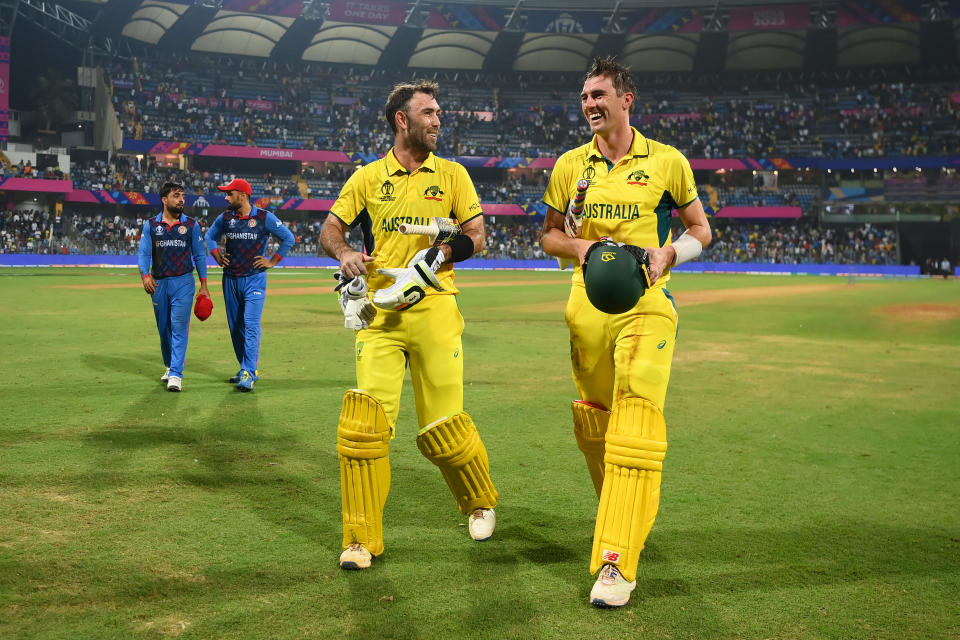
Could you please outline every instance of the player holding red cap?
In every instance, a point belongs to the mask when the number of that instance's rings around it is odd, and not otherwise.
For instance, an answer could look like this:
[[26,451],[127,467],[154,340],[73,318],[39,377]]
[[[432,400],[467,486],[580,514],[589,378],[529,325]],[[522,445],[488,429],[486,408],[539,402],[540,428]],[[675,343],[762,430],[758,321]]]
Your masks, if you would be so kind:
[[198,297],[209,296],[206,280],[206,251],[197,221],[183,214],[185,201],[184,186],[169,181],[159,189],[163,208],[161,213],[145,222],[139,247],[138,264],[144,289],[151,296],[160,339],[163,361],[167,368],[161,380],[167,382],[167,390],[175,392],[181,391],[185,355],[187,347],[191,304],[195,288],[192,272],[196,267],[200,280],[200,292]]
[[[218,216],[206,233],[206,243],[213,256],[223,268],[223,289],[227,318],[235,353],[240,366],[238,373],[229,380],[241,391],[248,392],[253,390],[254,381],[259,379],[257,372],[261,329],[261,320],[265,299],[267,279],[265,271],[279,263],[295,243],[295,235],[273,214],[250,204],[252,188],[246,180],[238,178],[225,185],[218,186],[219,190],[224,192],[229,208]],[[280,239],[280,247],[269,260],[264,255],[271,234]],[[218,244],[221,237],[225,237],[225,251],[220,251]]]

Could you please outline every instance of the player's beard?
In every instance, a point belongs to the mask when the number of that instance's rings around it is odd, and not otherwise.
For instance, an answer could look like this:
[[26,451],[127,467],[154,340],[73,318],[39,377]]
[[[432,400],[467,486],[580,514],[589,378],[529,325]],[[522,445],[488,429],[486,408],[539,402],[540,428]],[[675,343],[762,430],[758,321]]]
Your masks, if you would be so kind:
[[174,216],[178,216],[183,214],[185,207],[184,205],[165,205],[167,212]]
[[424,126],[411,129],[408,138],[410,146],[415,152],[419,152],[425,155],[436,150],[437,146],[437,141],[432,138],[428,135],[428,127]]
[[237,211],[241,209],[242,205],[240,202],[239,202],[233,201],[235,202],[228,202],[227,207],[227,209],[233,211]]

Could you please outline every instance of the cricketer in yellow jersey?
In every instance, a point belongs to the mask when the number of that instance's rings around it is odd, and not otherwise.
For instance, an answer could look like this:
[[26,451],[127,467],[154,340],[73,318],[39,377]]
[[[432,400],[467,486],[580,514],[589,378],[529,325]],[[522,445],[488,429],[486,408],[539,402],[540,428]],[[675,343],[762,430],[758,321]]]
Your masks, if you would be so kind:
[[[599,501],[590,566],[591,575],[600,571],[589,598],[595,607],[625,606],[635,585],[639,556],[658,510],[661,469],[667,446],[663,410],[677,330],[677,312],[666,288],[671,266],[695,258],[710,241],[711,233],[688,162],[677,149],[643,137],[629,122],[637,90],[627,68],[609,58],[596,59],[587,75],[581,95],[581,108],[594,135],[590,143],[562,154],[553,170],[543,200],[549,206],[540,241],[545,252],[574,262],[572,285],[565,316],[570,331],[572,370],[580,400],[573,403],[574,435],[585,458]],[[651,286],[629,312],[612,315],[598,311],[587,299],[582,268],[588,248],[603,237],[648,251]],[[581,178],[589,181],[579,233],[575,238],[565,232],[564,214]],[[671,213],[675,208],[687,230],[671,244]]]
[[[325,222],[320,236],[323,248],[340,262],[341,283],[354,283],[340,294],[347,326],[355,328],[357,388],[346,393],[338,427],[343,523],[341,569],[364,569],[384,550],[382,514],[390,483],[388,452],[399,410],[399,402],[406,365],[411,370],[418,422],[417,446],[440,470],[462,514],[468,515],[471,538],[484,541],[493,534],[498,494],[490,477],[487,452],[469,415],[463,411],[463,352],[461,340],[464,322],[456,303],[453,264],[484,248],[485,234],[482,212],[476,190],[463,165],[434,156],[440,124],[436,82],[422,81],[397,85],[387,100],[385,115],[395,135],[395,146],[381,159],[358,170],[348,179]],[[373,245],[368,254],[354,249],[344,241],[346,230],[365,219],[371,224]],[[400,234],[401,225],[427,225],[439,217],[453,229],[432,246],[429,236]],[[362,281],[365,277],[373,298],[376,316]]]

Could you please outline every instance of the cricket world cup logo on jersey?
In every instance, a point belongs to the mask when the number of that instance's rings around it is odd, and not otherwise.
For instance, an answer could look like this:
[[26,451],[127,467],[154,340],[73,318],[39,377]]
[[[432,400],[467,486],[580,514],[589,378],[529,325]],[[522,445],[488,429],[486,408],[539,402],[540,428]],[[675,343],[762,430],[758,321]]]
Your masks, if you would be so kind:
[[164,229],[162,225],[158,225],[155,229],[155,233],[158,235],[163,235],[164,233]]
[[582,178],[588,181],[588,183],[592,185],[592,182],[596,174],[596,171],[593,166],[587,166],[582,173]]
[[627,178],[627,184],[643,186],[647,186],[650,176],[641,169],[630,174]]
[[442,202],[444,193],[438,186],[434,185],[424,190],[424,198],[427,200],[432,200]]
[[380,190],[381,194],[380,201],[385,202],[394,201],[395,199],[393,195],[395,188],[393,184],[388,180],[387,180],[382,183]]

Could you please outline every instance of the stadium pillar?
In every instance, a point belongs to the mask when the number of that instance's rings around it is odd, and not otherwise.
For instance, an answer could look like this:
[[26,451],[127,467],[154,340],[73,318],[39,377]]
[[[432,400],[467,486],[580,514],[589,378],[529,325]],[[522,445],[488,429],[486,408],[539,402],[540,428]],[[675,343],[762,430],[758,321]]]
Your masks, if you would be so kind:
[[804,69],[808,71],[823,71],[830,70],[836,67],[838,56],[838,37],[836,28],[812,28],[808,29],[804,47]]
[[924,65],[935,65],[957,62],[957,45],[952,23],[948,20],[939,20],[935,21],[921,21],[920,26],[921,59]]
[[133,14],[142,4],[141,0],[110,0],[102,6],[89,28],[92,35],[96,37],[113,38],[118,38]]
[[271,59],[281,62],[298,62],[302,59],[304,51],[309,45],[322,25],[322,19],[307,19],[299,16],[284,33],[274,47],[270,55]]
[[717,73],[722,71],[725,67],[729,35],[729,31],[704,31],[700,37],[695,54],[693,70],[696,73]]
[[381,67],[394,69],[407,67],[411,57],[422,37],[424,29],[418,26],[405,24],[398,27],[394,36],[383,50],[378,63]]
[[518,52],[524,37],[524,33],[520,31],[506,30],[501,30],[498,34],[484,60],[482,70],[488,72],[506,72],[511,71]]
[[602,32],[596,42],[592,52],[592,58],[602,58],[610,56],[618,57],[622,54],[626,39],[626,35],[622,33],[614,33]]
[[187,9],[172,26],[168,28],[157,44],[159,48],[168,50],[189,51],[193,43],[203,32],[219,10],[216,6],[202,6],[198,4],[194,4]]

